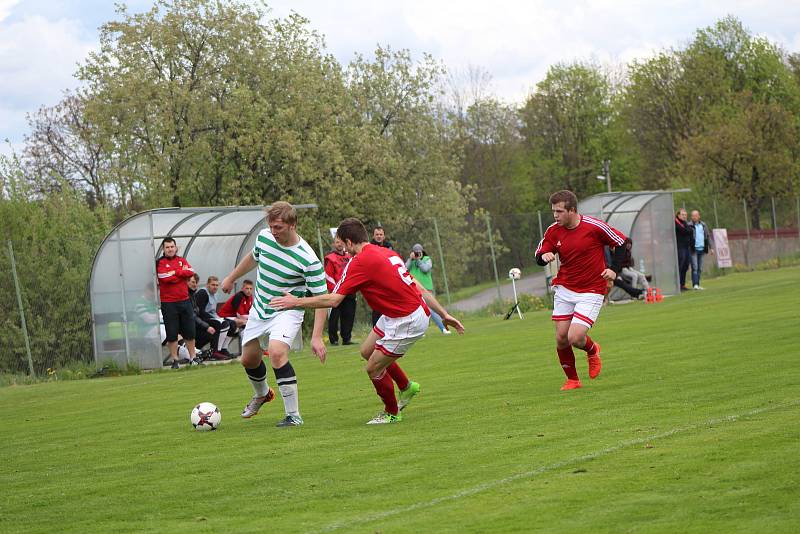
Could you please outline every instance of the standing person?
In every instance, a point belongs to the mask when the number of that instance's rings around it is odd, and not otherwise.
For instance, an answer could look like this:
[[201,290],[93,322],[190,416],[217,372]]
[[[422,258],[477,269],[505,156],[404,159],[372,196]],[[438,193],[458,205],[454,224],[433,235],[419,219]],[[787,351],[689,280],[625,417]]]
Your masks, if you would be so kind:
[[691,213],[691,221],[690,225],[693,231],[693,238],[691,252],[692,285],[694,290],[703,290],[704,288],[700,286],[700,280],[702,272],[703,260],[703,256],[711,251],[712,255],[714,249],[710,248],[711,242],[711,233],[706,223],[701,220],[701,216],[699,210],[693,210]]
[[[561,190],[555,193],[549,199],[555,221],[546,231],[535,252],[536,261],[541,267],[554,260],[557,253],[560,260],[560,267],[554,282],[554,307],[552,319],[555,323],[556,332],[557,354],[567,378],[561,390],[570,390],[582,387],[575,365],[574,346],[587,353],[590,378],[595,379],[601,371],[600,346],[586,334],[596,321],[603,304],[609,281],[614,281],[621,269],[621,263],[625,253],[624,241],[626,236],[599,219],[577,213],[577,197],[570,191]],[[604,246],[614,247],[611,269],[606,266]]]
[[[400,412],[420,390],[420,384],[409,380],[397,362],[425,332],[428,326],[429,305],[441,315],[445,324],[452,326],[461,334],[464,330],[462,324],[448,313],[429,292],[413,279],[406,269],[402,258],[396,252],[367,243],[368,235],[365,227],[357,218],[347,218],[342,221],[337,230],[337,235],[345,244],[346,250],[354,256],[331,294],[304,298],[288,295],[273,299],[271,305],[277,309],[337,307],[346,296],[360,291],[371,308],[380,312],[382,316],[361,347],[361,355],[367,362],[366,371],[384,405],[384,410],[366,424],[382,424],[395,423],[402,420]],[[399,403],[395,394],[394,383],[400,388]]]
[[[356,300],[354,295],[348,295],[338,307],[331,308],[328,320],[328,330],[329,340],[332,345],[338,345],[338,330],[341,329],[342,345],[352,345],[351,339],[356,309]],[[335,285],[339,280],[352,257],[345,249],[345,244],[336,236],[333,242],[333,249],[324,259],[324,267],[328,292],[332,292]]]
[[216,294],[219,288],[220,284],[218,277],[214,276],[209,276],[205,288],[198,289],[195,293],[194,298],[195,304],[199,312],[199,317],[214,329],[211,345],[212,353],[211,357],[216,360],[227,360],[231,358],[230,354],[227,349],[228,339],[228,335],[231,329],[235,330],[235,323],[220,316],[217,311],[217,307]]
[[687,221],[688,216],[686,210],[682,208],[676,212],[675,224],[676,242],[677,246],[680,288],[681,291],[686,291],[686,276],[691,260],[691,252],[694,245],[694,233]]
[[192,365],[198,365],[202,362],[195,355],[195,322],[194,311],[189,296],[187,280],[195,274],[193,269],[186,259],[177,255],[178,249],[176,242],[172,237],[165,237],[161,245],[164,254],[156,260],[156,266],[162,314],[166,332],[166,341],[172,362],[171,369],[178,369],[178,334],[182,336],[187,347]]
[[[415,244],[412,248],[409,257],[406,261],[406,268],[416,281],[432,294],[435,294],[433,287],[432,275],[433,261],[424,250],[422,244]],[[444,325],[440,316],[433,310],[431,310],[431,318],[436,325],[443,334],[452,334]]]
[[[373,228],[373,238],[369,243],[377,246],[387,248],[394,251],[393,245],[385,238],[385,229],[380,224]],[[381,314],[377,311],[373,309],[371,315],[371,319],[373,327],[375,326]]]
[[[278,310],[270,305],[270,298],[288,293],[304,296],[307,291],[318,296],[327,292],[321,263],[307,242],[296,233],[297,217],[295,208],[287,202],[278,201],[265,210],[268,227],[259,233],[254,248],[221,283],[222,290],[227,293],[232,291],[235,280],[257,267],[256,285],[252,308],[241,338],[242,350],[241,361],[255,394],[240,416],[249,418],[257,414],[261,406],[274,398],[274,393],[267,383],[267,370],[263,360],[259,336],[269,334],[269,358],[285,406],[285,417],[275,426],[284,427],[303,425],[299,409],[297,377],[288,357],[291,344],[300,331],[304,315],[302,310]],[[321,337],[327,312],[322,309],[315,311],[311,345],[312,351],[323,364],[326,358],[326,348]]]

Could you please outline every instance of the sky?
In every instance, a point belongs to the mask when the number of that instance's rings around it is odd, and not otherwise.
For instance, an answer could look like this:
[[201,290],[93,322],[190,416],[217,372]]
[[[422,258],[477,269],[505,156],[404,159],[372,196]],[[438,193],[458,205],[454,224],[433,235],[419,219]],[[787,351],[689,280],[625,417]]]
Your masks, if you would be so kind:
[[[649,57],[666,48],[684,46],[698,28],[707,27],[726,15],[735,15],[747,28],[792,52],[800,52],[800,0],[692,0],[635,1],[631,0],[494,0],[437,0],[275,0],[268,2],[273,17],[284,17],[294,11],[309,19],[311,27],[325,36],[328,51],[345,64],[357,53],[369,56],[378,44],[410,50],[416,59],[429,52],[456,73],[477,67],[491,74],[491,92],[507,102],[521,102],[545,75],[549,66],[559,62],[591,60],[601,64],[618,64]],[[98,47],[98,26],[117,17],[112,0],[0,0],[0,155],[20,149],[29,130],[25,116],[43,106],[56,105],[65,91],[79,86],[73,75],[79,63]],[[125,2],[130,12],[147,11],[153,0],[130,0]]]

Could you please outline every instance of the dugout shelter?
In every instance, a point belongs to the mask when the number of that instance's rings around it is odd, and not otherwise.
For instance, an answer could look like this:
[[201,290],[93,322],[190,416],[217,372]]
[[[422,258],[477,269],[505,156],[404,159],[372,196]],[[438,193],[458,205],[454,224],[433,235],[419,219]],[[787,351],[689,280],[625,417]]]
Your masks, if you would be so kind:
[[[160,304],[157,292],[155,261],[162,253],[160,246],[164,237],[173,236],[179,248],[178,254],[186,258],[200,277],[201,288],[210,274],[223,279],[253,248],[258,234],[266,225],[264,206],[253,207],[169,208],[149,210],[132,216],[122,221],[105,237],[94,258],[89,285],[92,314],[93,343],[95,360],[99,366],[111,360],[123,368],[130,362],[144,369],[153,369],[162,367],[163,355],[158,324],[153,322],[152,313],[157,314]],[[239,291],[243,278],[254,280],[254,270],[238,280],[235,290]],[[297,210],[317,207],[312,204],[294,206]],[[219,292],[217,301],[222,302],[229,296]]]
[[601,219],[630,237],[633,241],[632,254],[635,264],[634,268],[640,270],[640,260],[643,260],[646,273],[652,276],[651,286],[659,287],[664,295],[676,295],[680,293],[677,251],[674,224],[674,210],[673,191],[644,191],[642,192],[616,192],[594,195],[579,202],[578,212]]

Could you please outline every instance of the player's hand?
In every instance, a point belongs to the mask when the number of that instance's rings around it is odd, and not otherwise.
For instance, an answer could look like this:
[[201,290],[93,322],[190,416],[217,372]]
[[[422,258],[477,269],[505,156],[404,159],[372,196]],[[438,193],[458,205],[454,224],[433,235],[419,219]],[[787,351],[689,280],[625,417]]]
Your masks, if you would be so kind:
[[214,335],[216,331],[215,330],[213,327],[209,326],[207,329],[207,332],[212,335]]
[[313,337],[312,335],[311,344],[312,353],[316,355],[319,359],[321,363],[325,363],[327,353],[327,349],[321,337]]
[[607,268],[606,267],[601,274],[602,278],[608,281],[612,281],[613,282],[617,277],[616,273],[611,269]]
[[464,328],[461,322],[452,316],[447,314],[442,317],[443,324],[454,327],[458,334],[464,334]]
[[227,276],[222,282],[220,286],[220,287],[225,294],[230,293],[232,290],[234,285],[234,281],[229,279]]
[[283,310],[298,307],[300,303],[300,299],[294,296],[287,292],[285,292],[283,297],[274,297],[270,302],[270,307],[277,310]]
[[548,263],[552,262],[555,258],[556,257],[554,253],[550,252],[545,253],[541,255],[542,260]]

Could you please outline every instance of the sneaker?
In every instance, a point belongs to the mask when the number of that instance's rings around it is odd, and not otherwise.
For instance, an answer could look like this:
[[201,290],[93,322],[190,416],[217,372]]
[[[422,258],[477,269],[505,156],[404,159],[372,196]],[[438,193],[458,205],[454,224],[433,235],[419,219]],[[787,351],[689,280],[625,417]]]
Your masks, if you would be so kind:
[[701,287],[701,286],[697,284],[693,286],[694,291],[695,290],[703,290],[706,288]]
[[277,423],[275,427],[285,427],[300,426],[304,423],[301,417],[292,415],[286,415],[286,417]]
[[190,363],[192,366],[196,366],[205,365],[199,357],[195,357]]
[[257,415],[262,405],[272,401],[275,397],[274,391],[269,387],[267,395],[262,397],[254,396],[245,408],[241,414],[241,418],[250,418]]
[[342,345],[351,345],[355,344],[355,343],[349,340],[342,342]]
[[368,425],[397,423],[402,421],[402,417],[400,413],[393,415],[386,412],[381,412],[366,423]]
[[177,360],[172,360],[171,367],[171,369],[179,369],[180,367],[180,365]]
[[447,335],[449,335],[453,333],[448,329],[446,329],[442,331],[442,334]]
[[591,379],[595,378],[601,373],[602,363],[600,358],[601,348],[599,344],[595,342],[596,349],[594,355],[587,355],[588,364],[589,368],[589,375]]
[[567,379],[560,389],[562,391],[577,389],[582,387],[580,380],[568,379]]
[[410,381],[408,387],[404,390],[400,390],[399,395],[398,404],[399,410],[403,410],[420,391],[420,384],[416,382]]

